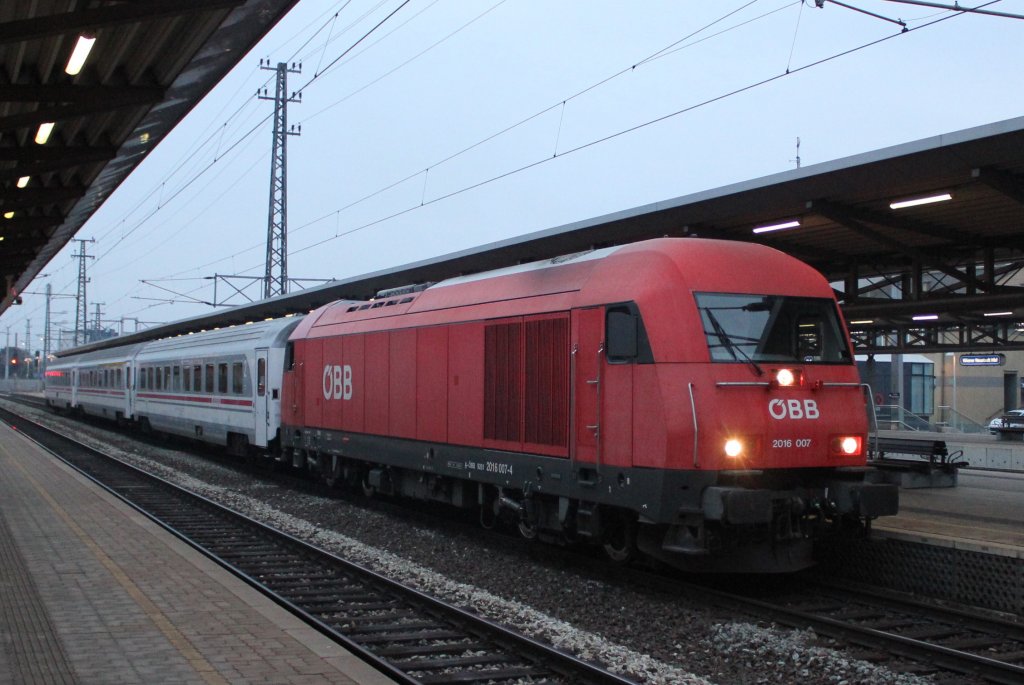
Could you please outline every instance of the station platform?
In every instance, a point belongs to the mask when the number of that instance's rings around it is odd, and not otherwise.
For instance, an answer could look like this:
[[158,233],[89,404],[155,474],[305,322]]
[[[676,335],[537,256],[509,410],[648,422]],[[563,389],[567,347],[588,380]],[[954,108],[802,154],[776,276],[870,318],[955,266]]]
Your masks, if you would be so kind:
[[376,685],[393,682],[131,508],[100,489],[4,424],[0,426],[0,683],[38,684],[73,683],[262,683],[297,684],[322,682]]
[[932,545],[1024,559],[1024,473],[983,470],[968,467],[960,469],[957,487],[948,488],[900,489],[899,515],[877,519],[873,523],[872,536],[876,538],[893,538]]

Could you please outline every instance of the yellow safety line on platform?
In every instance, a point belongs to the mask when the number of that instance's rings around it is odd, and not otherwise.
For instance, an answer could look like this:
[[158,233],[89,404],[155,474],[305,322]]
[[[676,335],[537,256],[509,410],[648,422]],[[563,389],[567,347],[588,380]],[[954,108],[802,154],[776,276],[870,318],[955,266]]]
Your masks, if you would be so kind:
[[46,491],[20,463],[13,461],[15,465],[33,485],[43,498],[76,535],[90,550],[96,558],[113,576],[144,612],[153,623],[185,658],[196,672],[210,685],[228,685],[228,681],[202,655],[155,604],[145,595],[118,564],[110,558],[85,530],[79,526],[57,501]]

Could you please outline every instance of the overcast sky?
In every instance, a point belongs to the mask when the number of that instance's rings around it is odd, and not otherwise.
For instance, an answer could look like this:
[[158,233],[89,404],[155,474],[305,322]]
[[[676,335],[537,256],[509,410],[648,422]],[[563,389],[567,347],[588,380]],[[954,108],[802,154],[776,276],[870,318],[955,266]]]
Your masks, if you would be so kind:
[[[269,195],[272,103],[254,98],[273,73],[259,69],[259,59],[302,62],[302,73],[289,75],[289,90],[302,90],[302,103],[289,105],[288,120],[303,129],[288,141],[289,276],[314,279],[347,277],[795,168],[797,137],[803,166],[1024,115],[1024,21],[950,12],[880,0],[846,0],[852,5],[908,23],[906,34],[898,25],[828,3],[823,9],[789,0],[676,1],[526,0],[303,0],[142,163],[77,234],[90,239],[89,324],[100,301],[105,325],[117,329],[123,318],[162,323],[211,311],[188,300],[212,301],[214,274],[263,276]],[[78,266],[69,246],[52,261],[28,291],[75,294]],[[1,324],[24,343],[25,320],[30,318],[34,349],[42,348],[44,297],[28,294],[23,305],[5,311]],[[53,321],[74,328],[74,299],[53,301]],[[987,8],[1024,14],[1024,0],[1003,0]],[[346,55],[341,56],[390,13],[395,13]]]

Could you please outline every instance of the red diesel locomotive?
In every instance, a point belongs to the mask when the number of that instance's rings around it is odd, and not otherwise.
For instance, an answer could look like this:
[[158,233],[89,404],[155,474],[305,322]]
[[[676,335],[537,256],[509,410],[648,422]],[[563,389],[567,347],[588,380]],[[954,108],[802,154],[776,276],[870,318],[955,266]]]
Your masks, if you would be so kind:
[[695,239],[659,239],[451,279],[414,292],[385,294],[371,302],[329,304],[307,315],[289,338],[282,389],[280,446],[287,458],[332,482],[343,480],[379,492],[479,508],[483,522],[510,516],[524,535],[601,544],[612,558],[623,561],[640,552],[684,569],[718,571],[791,571],[810,565],[812,538],[841,529],[863,529],[873,517],[897,513],[896,487],[866,482],[867,423],[865,397],[833,293],[819,272],[781,252],[754,244]]

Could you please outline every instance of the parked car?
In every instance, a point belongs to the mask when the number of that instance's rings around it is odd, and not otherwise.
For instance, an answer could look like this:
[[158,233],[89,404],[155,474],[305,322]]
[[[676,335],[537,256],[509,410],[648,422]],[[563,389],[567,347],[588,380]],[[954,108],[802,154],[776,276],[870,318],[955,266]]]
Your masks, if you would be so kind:
[[990,422],[988,427],[991,434],[997,434],[999,428],[1012,427],[1017,427],[1024,428],[1024,409],[1013,409],[999,416],[994,417]]

